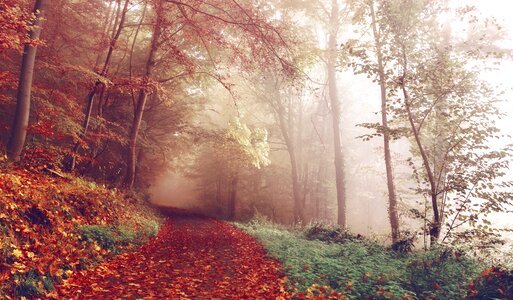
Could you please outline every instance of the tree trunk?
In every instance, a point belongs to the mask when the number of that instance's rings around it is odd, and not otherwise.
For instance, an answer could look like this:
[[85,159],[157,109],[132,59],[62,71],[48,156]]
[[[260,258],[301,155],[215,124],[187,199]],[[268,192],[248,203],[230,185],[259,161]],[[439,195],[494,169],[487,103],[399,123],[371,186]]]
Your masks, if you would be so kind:
[[430,227],[430,244],[433,245],[437,244],[441,230],[441,218],[438,206],[437,195],[437,187],[433,172],[429,163],[429,160],[423,144],[421,140],[420,133],[415,124],[412,111],[411,110],[411,99],[406,87],[407,75],[407,67],[408,67],[405,49],[403,47],[403,74],[400,83],[403,94],[407,117],[413,133],[415,141],[422,158],[424,168],[427,175],[430,188],[430,194],[433,213],[433,221]]
[[230,192],[228,204],[228,211],[227,218],[230,220],[234,220],[236,216],[236,199],[237,195],[238,179],[238,175],[234,175],[230,182]]
[[[7,147],[7,151],[8,159],[15,162],[20,160],[20,156],[25,143],[30,114],[31,98],[31,91],[37,47],[27,44],[24,47],[24,52],[21,66],[17,96],[16,108],[9,141]],[[47,0],[37,0],[35,4],[34,11],[36,18],[29,34],[31,39],[34,40],[39,38],[42,30],[43,18],[47,3]]]
[[338,209],[337,216],[337,221],[338,225],[345,229],[346,225],[346,200],[345,189],[344,166],[341,143],[340,122],[340,116],[341,112],[337,89],[336,74],[337,48],[337,37],[339,18],[339,11],[337,0],[332,0],[332,9],[330,19],[330,28],[328,44],[328,52],[329,50],[327,66],[329,95],[332,113],[332,121],[334,140],[334,163],[336,180],[337,200]]
[[[291,173],[292,187],[294,207],[294,221],[297,223],[304,223],[305,220],[303,203],[301,195],[301,187],[299,177],[297,155],[297,150],[293,141],[291,131],[292,126],[290,122],[290,117],[287,122],[285,116],[286,110],[283,104],[279,98],[278,101],[275,111],[277,115],[279,124],[280,130],[284,139],[289,157],[291,166]],[[292,113],[289,106],[289,114]]]
[[[147,100],[148,94],[147,87],[145,85],[140,89],[134,114],[134,118],[132,124],[129,136],[129,146],[127,158],[127,170],[125,180],[125,186],[129,189],[133,188],[135,177],[135,171],[137,162],[136,157],[137,138],[141,126],[144,110]],[[145,67],[146,71],[143,83],[148,84],[153,72],[156,62],[156,54],[159,44],[158,42],[161,34],[162,18],[160,8],[163,1],[159,1],[156,5],[155,10],[157,15],[155,23],[151,42],[150,51]]]
[[[99,75],[103,77],[107,75],[108,70],[114,49],[117,41],[122,31],[126,17],[128,9],[129,0],[126,0],[124,4],[123,11],[121,12],[120,21],[113,37],[111,41],[105,61],[102,69]],[[84,138],[88,130],[89,125],[92,114],[92,110],[94,103],[94,99],[97,92],[101,87],[104,84],[98,79],[89,93],[87,97],[87,104],[84,121],[82,126],[82,130],[80,134],[80,139]],[[68,168],[67,166],[68,171],[73,171],[76,165],[76,154],[80,149],[80,142],[78,141],[73,147],[71,156],[69,159]],[[116,16],[117,19],[120,16]]]
[[370,7],[372,22],[372,28],[375,42],[378,66],[378,72],[381,96],[381,112],[383,136],[384,154],[387,182],[388,195],[389,205],[388,209],[392,240],[393,243],[397,242],[400,238],[400,231],[397,204],[393,175],[390,148],[390,133],[388,125],[387,112],[387,95],[385,74],[384,69],[380,35],[377,29],[374,7],[374,2],[370,2]]
[[289,152],[289,156],[291,164],[291,171],[292,183],[294,202],[294,212],[295,222],[304,224],[305,220],[304,211],[303,200],[301,196],[301,187],[298,176],[297,159],[295,153],[295,149]]

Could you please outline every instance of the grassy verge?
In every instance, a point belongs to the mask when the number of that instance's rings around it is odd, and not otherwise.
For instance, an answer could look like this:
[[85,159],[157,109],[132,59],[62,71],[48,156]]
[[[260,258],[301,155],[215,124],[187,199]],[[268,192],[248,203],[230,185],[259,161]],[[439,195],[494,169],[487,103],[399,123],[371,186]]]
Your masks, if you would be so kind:
[[0,165],[0,298],[19,297],[40,297],[51,295],[55,285],[60,284],[74,273],[89,268],[106,259],[143,243],[158,231],[162,218],[145,204],[139,195],[120,191],[70,176],[56,176],[41,169]]
[[459,251],[443,248],[436,249],[426,252],[404,252],[394,251],[381,245],[374,241],[355,236],[334,228],[314,225],[301,230],[286,228],[260,220],[255,220],[249,223],[237,225],[260,240],[268,250],[270,256],[279,260],[283,265],[288,277],[289,286],[296,298],[316,298],[322,295],[327,298],[362,299],[464,299],[469,295],[472,284],[472,279],[478,276],[482,266]]

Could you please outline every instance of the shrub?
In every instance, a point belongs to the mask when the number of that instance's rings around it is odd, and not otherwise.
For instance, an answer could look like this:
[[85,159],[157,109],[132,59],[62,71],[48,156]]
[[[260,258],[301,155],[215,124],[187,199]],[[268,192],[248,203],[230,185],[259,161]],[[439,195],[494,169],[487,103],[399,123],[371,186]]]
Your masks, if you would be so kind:
[[508,271],[501,267],[492,266],[492,267],[484,270],[474,282],[469,285],[468,299],[513,299],[513,270]]
[[435,248],[426,252],[417,253],[407,258],[407,270],[410,283],[410,289],[416,293],[421,299],[463,299],[466,295],[468,282],[478,273],[478,263],[459,252],[448,248],[439,247],[441,248]]
[[146,222],[144,227],[144,231],[147,236],[156,236],[160,228],[160,224],[155,220],[150,220]]
[[312,223],[304,232],[304,236],[309,240],[317,240],[325,242],[336,243],[344,243],[350,241],[354,241],[363,240],[363,238],[360,234],[356,235],[352,234],[345,230],[344,230],[337,226],[333,226],[320,223]]
[[45,276],[44,275],[41,281],[45,290],[50,291],[50,292],[55,290],[54,283],[51,277]]
[[416,237],[415,235],[408,232],[403,233],[404,236],[405,237],[395,242],[391,245],[391,250],[395,252],[404,254],[412,252],[414,247]]

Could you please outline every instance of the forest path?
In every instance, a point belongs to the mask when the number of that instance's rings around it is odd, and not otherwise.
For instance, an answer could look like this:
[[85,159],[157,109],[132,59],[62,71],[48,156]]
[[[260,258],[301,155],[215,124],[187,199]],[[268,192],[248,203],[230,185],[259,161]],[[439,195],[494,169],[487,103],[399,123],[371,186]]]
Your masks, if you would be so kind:
[[279,272],[280,266],[278,262],[265,256],[265,250],[255,239],[244,232],[224,222],[208,218],[196,217],[172,216],[167,221],[157,236],[135,252],[124,253],[92,269],[73,276],[58,290],[59,298],[68,299],[280,299],[291,298],[285,291],[283,275]]

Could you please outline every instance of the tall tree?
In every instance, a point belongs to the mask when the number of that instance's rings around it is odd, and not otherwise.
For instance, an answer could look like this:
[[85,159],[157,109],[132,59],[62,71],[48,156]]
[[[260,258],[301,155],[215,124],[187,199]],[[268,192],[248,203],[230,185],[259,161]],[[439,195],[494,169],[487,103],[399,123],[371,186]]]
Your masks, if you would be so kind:
[[[24,52],[21,67],[16,101],[16,108],[12,127],[10,137],[7,148],[7,152],[9,160],[14,161],[19,161],[25,142],[29,120],[30,112],[31,94],[37,48],[37,46],[31,43],[26,43],[24,47]],[[34,13],[36,17],[30,31],[30,37],[31,41],[39,39],[42,29],[44,14],[47,4],[47,0],[37,0],[34,7]]]
[[300,169],[301,167],[301,159],[299,151],[300,136],[296,134],[300,129],[298,106],[295,102],[294,87],[289,83],[277,74],[271,74],[264,76],[270,79],[263,87],[263,91],[257,96],[263,98],[270,107],[273,113],[274,119],[277,124],[283,140],[290,162],[290,176],[292,184],[292,193],[294,213],[294,221],[297,223],[306,223],[304,193],[302,186]]
[[[227,51],[230,64],[267,68],[271,65],[287,73],[292,73],[292,69],[285,58],[286,40],[281,33],[284,29],[268,21],[266,16],[260,13],[252,3],[233,1],[229,3],[215,0],[208,1],[208,5],[172,0],[154,1],[155,20],[152,25],[153,30],[149,56],[145,66],[145,73],[142,78],[144,89],[140,90],[136,103],[133,122],[129,134],[129,147],[127,159],[127,170],[124,184],[128,187],[133,186],[135,178],[137,137],[142,123],[146,99],[151,89],[177,77],[183,76],[187,77],[196,73],[208,73],[229,89],[223,82],[223,78],[229,77],[230,69],[221,70],[219,65],[224,61],[211,54],[215,52]],[[175,74],[166,80],[164,74],[152,74],[157,64],[156,54],[165,47],[163,54],[167,58],[159,57],[158,63],[173,65],[187,69],[180,75]],[[204,67],[207,71],[196,70]],[[245,48],[249,51],[239,51]],[[218,74],[224,72],[223,76]]]
[[[428,232],[431,245],[438,244],[445,223],[447,232],[456,237],[467,237],[494,233],[481,223],[489,222],[486,218],[491,211],[503,211],[511,196],[509,190],[493,189],[494,185],[509,186],[511,182],[501,182],[504,171],[509,166],[510,147],[495,151],[489,144],[491,138],[501,138],[498,128],[494,124],[493,116],[501,116],[497,106],[500,93],[489,87],[487,83],[479,80],[479,72],[468,67],[475,62],[474,51],[459,51],[451,46],[450,37],[440,31],[436,16],[444,10],[440,2],[410,1],[407,6],[401,1],[388,1],[383,3],[381,10],[386,21],[384,25],[390,33],[390,68],[388,72],[392,75],[390,85],[395,87],[392,93],[396,97],[394,114],[407,124],[408,136],[412,141],[417,159],[410,159],[411,166],[420,165],[421,186],[418,191],[429,197],[429,206],[431,213]],[[454,230],[463,225],[469,225],[471,229],[458,233]]]
[[341,107],[338,95],[337,80],[336,72],[338,57],[338,48],[337,41],[340,23],[340,16],[338,2],[337,0],[332,0],[329,20],[328,53],[328,57],[326,67],[327,68],[329,96],[331,107],[334,145],[334,160],[338,210],[337,215],[337,222],[341,227],[345,228],[347,224],[346,217],[346,195],[345,184],[344,163],[344,159],[342,151],[341,136]]
[[148,57],[145,66],[145,73],[143,79],[143,85],[140,89],[135,108],[134,115],[129,135],[128,146],[129,146],[127,154],[127,170],[125,180],[125,186],[130,189],[133,187],[136,172],[137,154],[136,148],[137,144],[137,139],[141,125],[143,115],[149,92],[148,86],[150,82],[156,63],[156,54],[159,47],[159,42],[162,30],[163,22],[163,1],[157,1],[154,8],[155,12],[155,20],[153,24],[153,30]]
[[[378,82],[380,87],[381,107],[381,124],[377,131],[383,135],[383,150],[386,174],[387,181],[388,201],[388,208],[389,220],[391,228],[392,243],[397,242],[400,237],[399,216],[398,217],[397,197],[395,189],[392,165],[392,160],[390,148],[391,132],[388,122],[388,89],[383,54],[384,49],[382,44],[384,40],[383,34],[387,34],[379,24],[375,10],[375,1],[371,0],[366,2],[364,6],[366,10],[368,9],[372,29],[373,43],[377,65],[375,67],[371,66],[368,60],[364,56],[363,58],[367,63],[367,68],[363,68],[370,74],[377,74]],[[358,53],[365,55],[361,52]]]
[[[127,11],[128,11],[129,0],[126,0],[121,10],[121,2],[118,2],[118,9],[116,14],[114,17],[115,21],[114,26],[112,29],[112,37],[110,40],[108,49],[102,69],[98,73],[98,77],[93,86],[87,95],[86,100],[86,109],[81,131],[79,137],[79,139],[83,139],[87,133],[91,121],[94,102],[95,97],[98,92],[105,89],[106,82],[106,78],[111,62],[113,53],[117,42],[125,25]],[[79,140],[74,145],[68,166],[68,170],[70,171],[74,170],[76,163],[76,155],[81,146],[81,141]],[[110,5],[105,18],[104,24],[107,24],[110,13]],[[99,62],[101,55],[98,55],[96,61]],[[98,67],[95,64],[95,69]]]

